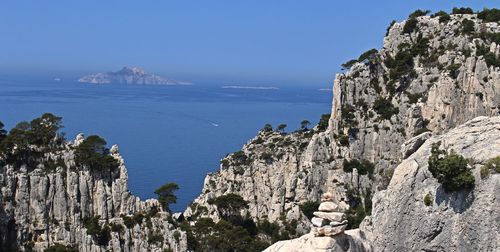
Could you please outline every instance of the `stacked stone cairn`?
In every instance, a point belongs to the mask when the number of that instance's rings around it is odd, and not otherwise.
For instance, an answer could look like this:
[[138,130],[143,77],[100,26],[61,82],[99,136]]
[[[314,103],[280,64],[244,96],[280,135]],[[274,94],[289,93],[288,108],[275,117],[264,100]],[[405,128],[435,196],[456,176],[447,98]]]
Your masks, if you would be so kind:
[[321,203],[317,211],[313,213],[314,217],[311,219],[312,225],[311,232],[317,237],[325,236],[332,237],[343,233],[347,226],[348,221],[344,212],[348,210],[349,206],[345,202],[341,201],[338,204],[334,202],[333,195],[329,193],[322,194]]

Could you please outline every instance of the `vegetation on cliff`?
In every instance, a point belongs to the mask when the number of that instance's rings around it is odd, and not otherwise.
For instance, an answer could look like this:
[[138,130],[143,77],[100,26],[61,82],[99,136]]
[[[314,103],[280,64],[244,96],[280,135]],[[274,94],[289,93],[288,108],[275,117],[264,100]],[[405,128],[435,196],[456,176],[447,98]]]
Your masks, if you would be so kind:
[[428,163],[428,169],[437,180],[442,184],[445,191],[448,192],[452,192],[466,189],[470,189],[474,187],[474,178],[468,166],[468,160],[462,156],[454,153],[449,153],[445,150],[439,149],[440,143],[435,143],[432,147]]

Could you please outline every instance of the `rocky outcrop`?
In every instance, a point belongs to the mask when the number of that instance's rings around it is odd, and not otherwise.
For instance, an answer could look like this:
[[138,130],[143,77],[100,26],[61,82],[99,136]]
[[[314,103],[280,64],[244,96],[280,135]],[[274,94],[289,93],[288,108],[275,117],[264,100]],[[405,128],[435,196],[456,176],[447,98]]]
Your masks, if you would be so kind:
[[335,201],[331,193],[325,193],[321,199],[322,203],[320,204],[317,212],[314,212],[314,216],[311,220],[313,225],[310,233],[296,239],[278,242],[267,248],[264,252],[285,251],[289,252],[312,251],[324,252],[343,251],[351,251],[355,252],[370,251],[371,248],[369,244],[364,244],[365,241],[358,235],[362,233],[358,230],[351,231],[351,234],[343,233],[347,225],[346,215],[342,212],[348,210],[348,205],[341,201]]
[[[444,134],[430,138],[413,154],[398,165],[387,189],[378,192],[374,195],[372,216],[365,219],[360,229],[348,230],[343,234],[319,237],[312,232],[299,238],[275,243],[264,251],[416,251],[498,251],[500,244],[499,218],[500,173],[493,171],[484,174],[484,165],[494,158],[500,156],[500,117],[478,117]],[[431,155],[432,144],[440,144],[440,148],[468,159],[475,178],[475,185],[473,190],[461,190],[451,193],[445,192],[442,186],[428,170],[428,160]]]
[[128,84],[160,85],[167,85],[190,84],[188,83],[175,81],[154,74],[146,73],[143,69],[136,67],[128,68],[130,67],[124,67],[120,70],[115,72],[95,73],[97,74],[88,75],[83,77],[78,80],[79,82],[97,84],[119,83]]
[[[127,170],[116,146],[111,147],[111,154],[119,163],[119,167],[111,171],[96,171],[86,167],[80,167],[75,164],[74,148],[84,140],[83,135],[79,135],[73,143],[65,143],[63,148],[56,153],[52,152],[47,154],[51,160],[61,160],[56,167],[49,168],[46,164],[40,164],[35,167],[25,164],[18,165],[6,164],[0,160],[0,200],[0,250],[7,251],[18,249],[42,251],[50,245],[58,244],[74,246],[79,251],[162,251],[167,248],[176,251],[186,251],[186,234],[168,221],[170,214],[162,211],[157,200],[152,199],[143,201],[131,194],[128,188],[128,179]],[[94,219],[98,224],[92,225]],[[95,234],[96,226],[99,231]]]
[[[376,193],[373,199],[373,209],[371,218],[365,220],[362,228],[367,234],[376,251],[497,251],[500,247],[500,207],[500,174],[493,172],[487,176],[481,175],[481,169],[490,159],[500,156],[500,117],[489,118],[485,117],[478,117],[442,135],[433,137],[428,140],[413,154],[398,165],[387,189]],[[473,190],[450,193],[446,193],[440,184],[428,170],[428,159],[430,155],[431,147],[435,143],[440,143],[441,148],[463,156],[468,159],[475,178],[475,186]]]
[[317,237],[327,236],[332,237],[342,234],[346,228],[348,222],[344,212],[350,207],[346,203],[342,201],[335,203],[331,193],[326,193],[322,196],[321,201],[322,201],[318,208],[318,211],[314,212],[314,216],[311,220],[312,225],[311,232]]
[[[353,208],[362,206],[369,215],[369,200],[374,193],[387,187],[397,164],[416,151],[431,134],[441,134],[477,116],[494,116],[500,113],[500,69],[486,60],[486,54],[499,57],[500,47],[488,35],[500,33],[500,25],[496,22],[487,22],[478,18],[476,14],[450,15],[450,21],[441,22],[439,17],[422,16],[414,18],[415,24],[412,29],[405,29],[406,21],[393,24],[389,29],[382,48],[371,52],[362,60],[351,66],[349,71],[336,75],[334,82],[332,111],[326,130],[317,126],[306,138],[304,132],[285,134],[261,131],[258,136],[243,147],[242,152],[251,159],[245,163],[233,162],[233,155],[223,159],[220,170],[206,177],[201,195],[193,202],[208,209],[203,215],[217,218],[215,207],[207,203],[211,199],[229,193],[240,194],[249,204],[249,213],[255,219],[279,220],[281,216],[302,221],[298,229],[305,233],[309,231],[309,222],[301,213],[299,205],[307,201],[319,201],[321,193],[331,191],[336,198],[346,200]],[[463,22],[473,22],[473,31],[464,32]],[[416,138],[406,144],[403,152],[400,146],[412,137]],[[187,209],[184,215],[189,216],[193,214],[193,209]],[[290,144],[280,146],[279,141],[285,141]],[[267,159],[260,158],[265,152]]]

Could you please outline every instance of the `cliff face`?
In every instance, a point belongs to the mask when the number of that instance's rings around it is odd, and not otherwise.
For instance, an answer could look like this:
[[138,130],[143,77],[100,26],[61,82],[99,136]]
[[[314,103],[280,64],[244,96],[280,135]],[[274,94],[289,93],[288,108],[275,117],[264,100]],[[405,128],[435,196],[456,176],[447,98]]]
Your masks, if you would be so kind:
[[[500,246],[500,207],[500,173],[487,168],[486,164],[496,157],[500,157],[500,117],[478,117],[442,135],[433,137],[426,141],[416,152],[406,159],[396,168],[390,184],[386,190],[376,193],[373,199],[374,206],[371,218],[367,218],[360,228],[365,231],[376,251],[497,251]],[[428,161],[432,144],[439,144],[440,148],[467,158],[475,179],[475,186],[473,190],[448,193],[429,171]]]
[[[300,203],[319,200],[321,193],[328,191],[334,193],[336,198],[349,200],[351,207],[364,206],[364,212],[369,213],[369,200],[374,193],[387,187],[395,167],[426,139],[432,134],[427,133],[405,145],[403,152],[401,146],[406,141],[426,131],[439,134],[480,115],[489,116],[498,115],[500,110],[500,70],[491,59],[491,55],[499,57],[500,47],[491,35],[500,33],[500,25],[496,22],[486,22],[473,14],[450,15],[450,20],[441,22],[439,17],[420,16],[408,21],[392,24],[384,41],[383,49],[367,52],[364,57],[350,67],[350,71],[336,76],[334,83],[332,111],[326,131],[316,128],[305,137],[303,132],[293,133],[283,136],[277,133],[260,132],[259,136],[244,146],[242,150],[249,160],[246,164],[231,162],[232,156],[225,158],[219,171],[206,177],[202,194],[193,202],[208,208],[204,215],[217,218],[216,208],[208,203],[210,199],[229,193],[240,194],[249,204],[249,214],[256,219],[266,218],[273,222],[283,216],[304,221],[297,229],[303,232],[307,231],[307,222],[299,208]],[[266,161],[259,158],[264,150],[261,145],[273,146],[266,153],[272,157]],[[276,142],[278,138],[288,139],[293,144],[281,148]],[[192,209],[187,209],[184,215],[189,216],[193,214]]]
[[[296,239],[279,242],[266,249],[267,252],[280,251],[349,251],[357,252],[364,251],[497,251],[500,243],[499,218],[500,172],[489,169],[485,173],[485,165],[497,158],[500,165],[500,117],[478,117],[441,135],[432,137],[400,164],[396,168],[388,188],[374,194],[372,216],[365,219],[360,229],[348,230],[344,234],[332,237],[316,237],[311,233]],[[469,159],[469,165],[475,178],[473,189],[447,193],[430,172],[428,162],[433,144],[439,144],[440,148]]]
[[111,171],[92,171],[86,167],[78,167],[75,163],[74,149],[84,138],[80,134],[75,143],[65,143],[63,149],[47,154],[44,159],[61,160],[52,170],[46,165],[31,166],[23,163],[19,167],[9,164],[0,167],[0,222],[0,250],[33,249],[40,251],[54,244],[71,245],[81,251],[162,251],[167,248],[176,251],[186,251],[186,234],[175,228],[168,220],[170,214],[157,210],[161,208],[157,200],[142,201],[128,191],[128,179],[127,170],[116,146],[111,149],[111,156],[119,162],[119,167]]

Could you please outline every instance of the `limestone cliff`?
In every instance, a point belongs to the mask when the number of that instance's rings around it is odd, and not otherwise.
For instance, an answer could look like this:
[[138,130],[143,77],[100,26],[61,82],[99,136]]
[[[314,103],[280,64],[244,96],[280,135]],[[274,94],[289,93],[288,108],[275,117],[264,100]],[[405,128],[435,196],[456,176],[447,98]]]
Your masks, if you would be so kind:
[[[495,170],[491,170],[487,165],[500,156],[500,117],[478,117],[444,134],[430,138],[416,152],[399,164],[395,171],[387,190],[381,191],[375,194],[373,201],[374,206],[371,218],[366,219],[361,228],[368,236],[376,251],[497,251],[500,247],[500,207],[500,178],[499,167]],[[439,143],[441,148],[469,159],[469,165],[475,178],[475,185],[473,190],[464,190],[451,193],[444,190],[442,185],[437,181],[429,171],[428,161],[431,151],[431,145]],[[500,166],[500,161],[494,164]]]
[[[167,248],[176,251],[186,251],[185,232],[178,230],[168,220],[171,214],[161,211],[157,200],[142,201],[128,191],[128,177],[126,168],[117,146],[113,146],[110,154],[118,163],[118,169],[97,172],[90,167],[79,167],[75,162],[75,147],[83,141],[83,135],[79,135],[75,142],[62,143],[58,150],[47,153],[38,159],[45,161],[32,163],[29,161],[18,163],[0,160],[0,238],[0,251],[31,250],[42,251],[49,246],[57,244],[68,245],[82,251],[162,251]],[[53,159],[57,162],[46,162]],[[28,159],[32,160],[33,155]]]
[[[257,137],[245,145],[237,155],[246,157],[245,162],[236,162],[235,153],[222,160],[220,170],[206,177],[201,195],[195,200],[196,206],[204,206],[203,215],[218,218],[215,206],[209,204],[210,199],[229,193],[241,195],[249,204],[249,214],[254,218],[276,221],[283,217],[302,220],[302,225],[297,226],[297,230],[304,232],[308,231],[308,223],[298,206],[307,201],[318,201],[322,192],[332,191],[336,198],[348,200],[354,208],[369,216],[371,204],[370,199],[374,193],[387,187],[395,167],[426,139],[431,133],[427,133],[405,145],[405,152],[401,152],[401,145],[410,139],[427,131],[440,134],[477,116],[494,116],[500,113],[500,73],[498,62],[500,47],[498,43],[499,23],[478,18],[477,14],[458,14],[449,16],[449,20],[440,17],[420,16],[411,18],[407,21],[391,24],[381,50],[370,50],[348,66],[351,70],[337,75],[334,81],[332,111],[327,128],[317,127],[311,131],[286,134],[262,131]],[[197,211],[189,208],[184,215],[191,216]]]
[[[360,229],[348,230],[342,235],[331,237],[315,237],[312,233],[293,240],[279,242],[268,248],[265,252],[282,251],[434,251],[498,251],[500,244],[499,218],[500,214],[500,172],[500,117],[478,117],[441,135],[429,139],[397,167],[387,189],[378,192],[374,195],[372,216],[365,219]],[[431,147],[438,143],[440,148],[469,159],[468,164],[471,167],[475,185],[472,190],[461,190],[454,192],[446,192],[429,170],[428,160],[431,155]],[[495,170],[487,165],[495,159]]]

